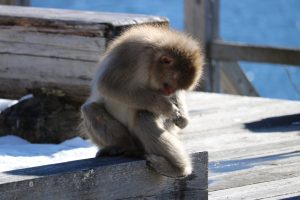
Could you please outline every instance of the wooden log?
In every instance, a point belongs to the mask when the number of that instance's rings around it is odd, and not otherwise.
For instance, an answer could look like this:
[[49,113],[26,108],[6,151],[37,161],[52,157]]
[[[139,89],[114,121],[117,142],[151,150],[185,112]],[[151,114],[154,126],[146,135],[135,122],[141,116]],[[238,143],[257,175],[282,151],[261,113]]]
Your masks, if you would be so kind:
[[62,199],[66,200],[71,199],[81,199],[79,200],[92,199],[110,200],[117,199],[198,199],[204,200],[209,198],[207,190],[208,184],[208,177],[207,166],[208,158],[207,151],[193,154],[194,169],[193,174],[185,178],[170,178],[162,176],[147,168],[145,160],[139,160],[119,157],[115,158],[110,157],[98,159],[89,159],[24,169],[5,172],[0,174],[0,199],[18,199],[23,200],[40,199],[51,200]]

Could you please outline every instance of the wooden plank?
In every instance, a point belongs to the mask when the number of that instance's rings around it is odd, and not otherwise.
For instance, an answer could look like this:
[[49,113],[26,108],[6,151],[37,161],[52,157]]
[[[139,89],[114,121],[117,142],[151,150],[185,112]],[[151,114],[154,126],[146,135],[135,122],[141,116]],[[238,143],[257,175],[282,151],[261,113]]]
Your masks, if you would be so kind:
[[16,99],[22,96],[37,90],[54,95],[58,94],[67,98],[71,101],[82,103],[88,95],[90,82],[95,73],[100,56],[104,51],[109,41],[125,28],[131,25],[147,23],[158,23],[162,25],[169,24],[166,18],[152,16],[110,13],[89,12],[68,10],[33,8],[27,8],[11,6],[0,6],[0,79],[2,84],[0,86],[0,97],[5,98]]
[[[63,29],[54,31],[54,29],[49,28],[47,33],[39,32],[36,27],[18,26],[1,26],[0,36],[0,40],[2,44],[19,45],[36,45],[45,46],[45,48],[56,47],[73,50],[80,50],[90,52],[99,52],[103,51],[106,47],[106,41],[104,36],[98,37],[90,37],[78,35],[74,35],[68,34],[66,38],[66,36]],[[54,32],[50,32],[51,29]],[[100,33],[102,31],[97,31]]]
[[247,199],[261,199],[274,198],[278,197],[279,198],[282,196],[297,197],[299,195],[300,191],[300,177],[292,177],[294,178],[290,178],[279,180],[250,185],[239,187],[216,191],[210,193],[209,195],[209,199],[220,200],[224,199],[237,200],[242,199],[240,198]]
[[[211,94],[196,92],[188,94],[187,98],[190,117],[190,124],[183,132],[182,137],[189,145],[187,148],[192,151],[195,149],[200,149],[210,151],[210,156],[211,160],[219,160],[247,156],[263,154],[264,151],[269,152],[275,152],[280,150],[284,151],[285,147],[290,145],[296,148],[299,148],[298,142],[300,130],[300,121],[299,117],[300,109],[300,102],[269,99],[253,97],[245,97],[230,95]],[[253,128],[254,124],[260,124],[261,127]],[[295,114],[294,118],[290,117]]]
[[239,60],[255,62],[261,62],[277,64],[282,64],[300,66],[300,59],[299,61],[300,53],[300,49],[285,48],[261,46],[257,45],[241,44],[224,42],[220,41],[214,41],[211,45],[211,55],[213,59],[220,60],[232,60],[236,61]]
[[285,140],[277,142],[269,141],[271,142],[258,144],[255,142],[248,146],[240,146],[236,145],[229,149],[227,149],[217,150],[217,151],[206,149],[209,150],[210,156],[210,161],[213,162],[224,160],[234,159],[251,158],[255,156],[261,156],[261,157],[269,155],[276,153],[281,154],[287,153],[293,151],[297,151],[300,147],[299,141],[294,139],[290,140],[289,138],[289,140]]
[[[191,123],[194,125],[186,128],[187,132],[195,132],[200,131],[205,132],[222,129],[224,130],[220,133],[231,129],[240,130],[244,130],[246,123],[254,122],[273,117],[280,116],[284,117],[292,114],[296,114],[300,112],[300,103],[293,101],[274,100],[262,98],[246,97],[242,97],[230,95],[221,95],[213,94],[209,95],[204,93],[192,93],[188,95],[188,106],[191,117]],[[198,95],[198,101],[196,100]]]
[[[32,92],[36,90],[44,91],[49,94],[55,95],[56,94],[61,94],[58,96],[64,96],[74,101],[81,102],[88,96],[90,80],[93,76],[97,66],[96,66],[95,62],[80,61],[69,59],[70,60],[56,58],[56,59],[48,57],[38,57],[23,55],[16,56],[12,55],[0,55],[1,60],[0,63],[5,62],[6,67],[2,68],[0,76],[1,83],[0,88],[0,93],[2,98],[8,98],[13,99],[21,97],[21,96]],[[54,91],[60,91],[58,92],[52,92]]]
[[194,170],[193,175],[186,178],[180,178],[174,179],[161,176],[146,167],[144,160],[138,160],[119,158],[90,159],[25,169],[5,172],[0,175],[0,199],[90,199],[149,199],[207,199],[207,153],[203,152],[193,154]]
[[24,25],[37,27],[36,26],[44,27],[42,26],[48,25],[45,27],[55,27],[60,28],[64,27],[81,28],[81,26],[88,26],[84,28],[86,29],[90,26],[91,30],[98,31],[102,30],[113,31],[111,30],[107,30],[107,27],[119,27],[137,24],[148,23],[160,23],[167,24],[167,18],[154,16],[133,14],[109,13],[103,13],[87,11],[66,10],[62,9],[36,8],[23,7],[11,6],[0,6],[0,24],[11,24],[24,26]]
[[299,166],[300,162],[299,152],[295,151],[290,151],[290,152],[279,154],[281,153],[272,154],[265,156],[257,156],[253,158],[234,159],[215,162],[209,163],[209,172],[210,170],[209,180],[211,184],[209,186],[209,191],[214,191],[221,190],[255,184],[289,178],[298,177],[300,178],[300,170]]

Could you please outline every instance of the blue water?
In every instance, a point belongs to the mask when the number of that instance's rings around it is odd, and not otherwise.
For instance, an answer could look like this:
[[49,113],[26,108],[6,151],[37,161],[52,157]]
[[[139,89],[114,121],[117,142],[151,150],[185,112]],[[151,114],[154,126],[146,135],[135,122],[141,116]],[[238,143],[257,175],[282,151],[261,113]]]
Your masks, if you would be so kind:
[[[244,0],[240,1],[236,0],[221,0],[221,6],[220,35],[224,40],[229,41],[245,42],[255,44],[273,45],[300,48],[300,0]],[[147,14],[165,16],[169,18],[172,27],[180,30],[184,30],[183,17],[183,0],[110,0],[32,0],[32,6],[39,7],[45,7],[84,10],[112,12],[121,12]],[[272,98],[276,98],[296,100],[300,100],[300,69],[292,66],[286,67],[282,67],[282,65],[275,65],[241,62],[242,68],[261,96]]]

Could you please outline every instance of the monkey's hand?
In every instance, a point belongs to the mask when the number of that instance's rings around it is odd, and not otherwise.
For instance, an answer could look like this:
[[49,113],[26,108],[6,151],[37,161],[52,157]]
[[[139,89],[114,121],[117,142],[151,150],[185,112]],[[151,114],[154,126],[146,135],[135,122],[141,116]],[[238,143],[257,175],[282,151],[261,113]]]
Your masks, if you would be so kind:
[[161,114],[170,119],[176,119],[180,116],[180,112],[176,105],[175,105],[168,100],[169,99],[163,96],[160,96],[160,98],[158,98],[154,105],[154,113],[159,114]]
[[148,105],[152,105],[147,110],[154,113],[158,115],[162,115],[170,119],[174,119],[178,117],[179,115],[179,111],[177,107],[172,102],[171,103],[167,97],[160,95],[156,95],[156,97],[152,99],[154,100]]
[[174,104],[172,104],[172,111],[167,115],[165,115],[165,116],[173,121],[175,125],[182,129],[186,127],[188,124],[188,120],[186,116],[185,116],[181,113],[179,108]]
[[186,127],[188,124],[188,119],[184,116],[181,115],[177,117],[178,118],[173,119],[173,121],[175,124],[177,126],[182,129]]

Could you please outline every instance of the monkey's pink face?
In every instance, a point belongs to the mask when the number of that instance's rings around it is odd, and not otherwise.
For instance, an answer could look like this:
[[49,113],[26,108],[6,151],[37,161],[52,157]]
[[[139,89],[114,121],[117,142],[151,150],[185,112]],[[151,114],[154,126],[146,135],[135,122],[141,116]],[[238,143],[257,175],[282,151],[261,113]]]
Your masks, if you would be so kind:
[[182,61],[183,60],[176,59],[168,55],[164,55],[159,58],[159,66],[156,67],[155,77],[158,84],[159,90],[162,94],[167,96],[171,95],[177,91],[178,90],[182,90],[188,89],[190,85],[190,80],[194,78],[193,77],[195,72],[194,72],[193,68],[188,66],[189,64]]

